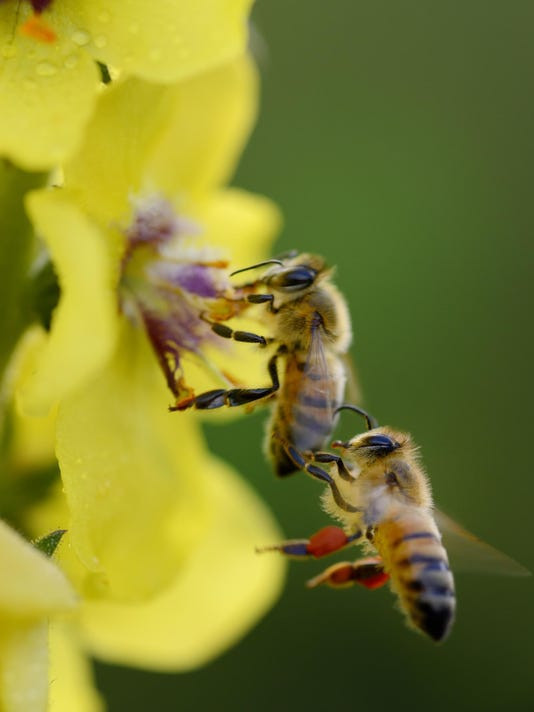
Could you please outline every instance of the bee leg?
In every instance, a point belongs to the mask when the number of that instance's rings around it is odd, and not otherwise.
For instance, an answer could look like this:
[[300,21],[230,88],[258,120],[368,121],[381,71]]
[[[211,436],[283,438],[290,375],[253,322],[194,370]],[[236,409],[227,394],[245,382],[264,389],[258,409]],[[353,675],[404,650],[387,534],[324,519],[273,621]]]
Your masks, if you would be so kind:
[[170,411],[182,411],[192,407],[199,410],[219,408],[223,406],[234,407],[247,404],[268,397],[274,393],[279,389],[280,385],[277,367],[277,359],[280,352],[276,352],[271,358],[268,363],[268,369],[272,384],[267,387],[253,388],[247,389],[239,388],[227,390],[223,389],[217,389],[205,392],[193,398],[186,399],[169,408]]
[[353,481],[355,478],[349,471],[344,463],[343,459],[340,456],[325,452],[318,451],[313,454],[313,459],[318,462],[325,463],[329,463],[334,462],[338,468],[338,472],[341,478],[348,481]]
[[204,318],[204,320],[210,325],[213,332],[222,337],[225,338],[233,339],[240,342],[256,343],[263,347],[273,342],[275,340],[270,337],[266,337],[250,332],[234,330],[222,323],[209,321],[208,319]]
[[347,587],[357,584],[361,585],[371,590],[378,588],[385,584],[389,580],[389,575],[384,570],[381,557],[369,557],[352,562],[341,562],[333,565],[317,576],[307,582],[307,588],[314,588],[322,584],[326,584],[332,587],[337,588]]
[[276,313],[280,310],[274,307],[274,294],[253,294],[246,297],[246,301],[253,304],[269,303],[269,311],[272,313]]
[[287,455],[295,465],[299,469],[303,470],[311,476],[324,482],[330,486],[336,504],[345,511],[352,512],[358,512],[362,509],[349,504],[343,497],[340,492],[334,479],[325,470],[307,462],[303,455],[295,448],[282,438],[278,433],[274,432],[273,437],[277,438],[283,446]]
[[255,550],[259,553],[274,551],[278,551],[283,554],[296,559],[315,558],[319,558],[338,551],[346,547],[359,540],[362,536],[362,532],[358,531],[351,535],[347,535],[340,527],[334,526],[327,526],[315,533],[308,539],[288,540],[275,545],[258,548]]

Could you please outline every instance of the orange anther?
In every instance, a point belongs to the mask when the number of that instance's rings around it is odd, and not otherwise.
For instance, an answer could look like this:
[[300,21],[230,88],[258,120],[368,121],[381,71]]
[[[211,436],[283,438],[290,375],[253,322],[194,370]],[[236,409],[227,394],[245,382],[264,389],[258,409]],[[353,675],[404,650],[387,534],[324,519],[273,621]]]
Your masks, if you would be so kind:
[[55,42],[57,38],[55,31],[47,25],[38,14],[32,14],[19,28],[19,33],[27,37],[29,37],[40,42],[49,44]]

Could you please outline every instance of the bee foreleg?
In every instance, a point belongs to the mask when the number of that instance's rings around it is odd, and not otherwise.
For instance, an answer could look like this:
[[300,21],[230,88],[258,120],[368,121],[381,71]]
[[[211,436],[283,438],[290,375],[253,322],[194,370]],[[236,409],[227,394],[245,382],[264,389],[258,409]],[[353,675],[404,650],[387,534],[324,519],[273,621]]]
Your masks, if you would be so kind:
[[246,299],[249,303],[256,304],[269,303],[269,309],[272,313],[276,313],[280,310],[274,307],[274,294],[253,294],[247,296]]
[[352,562],[342,562],[333,565],[328,568],[322,573],[307,582],[307,588],[313,588],[325,584],[335,588],[347,587],[358,584],[372,590],[385,584],[389,580],[389,576],[384,569],[381,557],[369,557]]
[[325,470],[307,462],[301,453],[286,441],[275,431],[272,435],[281,442],[288,456],[298,469],[301,469],[313,477],[326,483],[330,486],[334,500],[339,507],[345,511],[352,512],[358,512],[362,509],[349,504],[343,497],[340,492],[334,479]]
[[318,462],[327,463],[334,462],[338,468],[338,472],[341,478],[352,482],[355,478],[354,477],[347,468],[343,460],[340,456],[326,452],[318,452],[313,453],[313,459]]
[[363,534],[360,530],[351,535],[347,535],[340,527],[332,526],[327,526],[314,534],[308,539],[301,539],[284,541],[277,545],[263,547],[255,549],[258,553],[262,553],[272,551],[278,551],[287,556],[298,559],[312,558],[320,558],[341,550],[359,540]]
[[256,343],[261,346],[265,346],[273,342],[275,340],[270,337],[266,337],[250,332],[235,330],[232,329],[226,325],[219,322],[213,322],[207,319],[203,320],[209,323],[213,332],[222,337],[235,340],[241,342],[252,343]]

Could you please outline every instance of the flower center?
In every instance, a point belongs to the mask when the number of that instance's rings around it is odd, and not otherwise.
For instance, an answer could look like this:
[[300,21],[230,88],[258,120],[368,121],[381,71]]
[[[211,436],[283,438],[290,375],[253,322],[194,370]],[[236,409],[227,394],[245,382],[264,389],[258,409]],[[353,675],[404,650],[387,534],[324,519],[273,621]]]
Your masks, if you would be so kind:
[[182,360],[185,354],[193,355],[205,362],[204,347],[209,344],[220,345],[220,340],[211,329],[211,320],[222,320],[230,316],[234,294],[228,279],[227,264],[214,250],[198,246],[199,227],[193,222],[177,214],[171,204],[159,195],[135,201],[133,219],[125,232],[127,243],[122,265],[122,309],[127,314],[136,313],[142,322],[164,373],[169,388],[178,401],[191,396],[192,391],[184,381]]
[[[31,38],[39,42],[51,44],[56,40],[57,36],[53,29],[45,22],[41,16],[43,12],[52,5],[53,0],[28,0],[33,9],[33,13],[19,28],[19,32],[23,35]],[[20,7],[21,0],[18,0],[17,17]]]

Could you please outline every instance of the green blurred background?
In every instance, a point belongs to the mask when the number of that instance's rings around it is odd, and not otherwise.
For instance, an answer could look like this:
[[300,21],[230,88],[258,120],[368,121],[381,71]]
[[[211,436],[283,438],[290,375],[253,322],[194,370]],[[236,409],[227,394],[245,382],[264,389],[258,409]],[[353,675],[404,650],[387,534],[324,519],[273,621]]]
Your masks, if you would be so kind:
[[[260,0],[254,12],[263,77],[263,102],[259,123],[234,183],[275,198],[285,213],[286,227],[276,249],[296,248],[321,252],[338,268],[337,282],[351,304],[355,336],[353,349],[368,407],[382,421],[410,430],[421,446],[438,504],[462,523],[533,570],[534,455],[532,449],[532,367],[534,363],[531,302],[534,148],[533,34],[534,4],[530,1],[460,1]],[[162,675],[97,665],[97,679],[112,711],[163,710],[382,710],[534,710],[534,580],[458,574],[458,617],[452,636],[440,647],[406,629],[389,590],[304,590],[304,581],[323,567],[323,562],[293,563],[281,601],[239,645],[202,670],[182,675]],[[304,477],[276,481],[260,454],[265,414],[259,413],[224,426],[206,427],[211,447],[245,474],[273,508],[289,537],[305,536],[329,521],[316,505],[320,488]],[[344,429],[360,427],[347,414]]]

